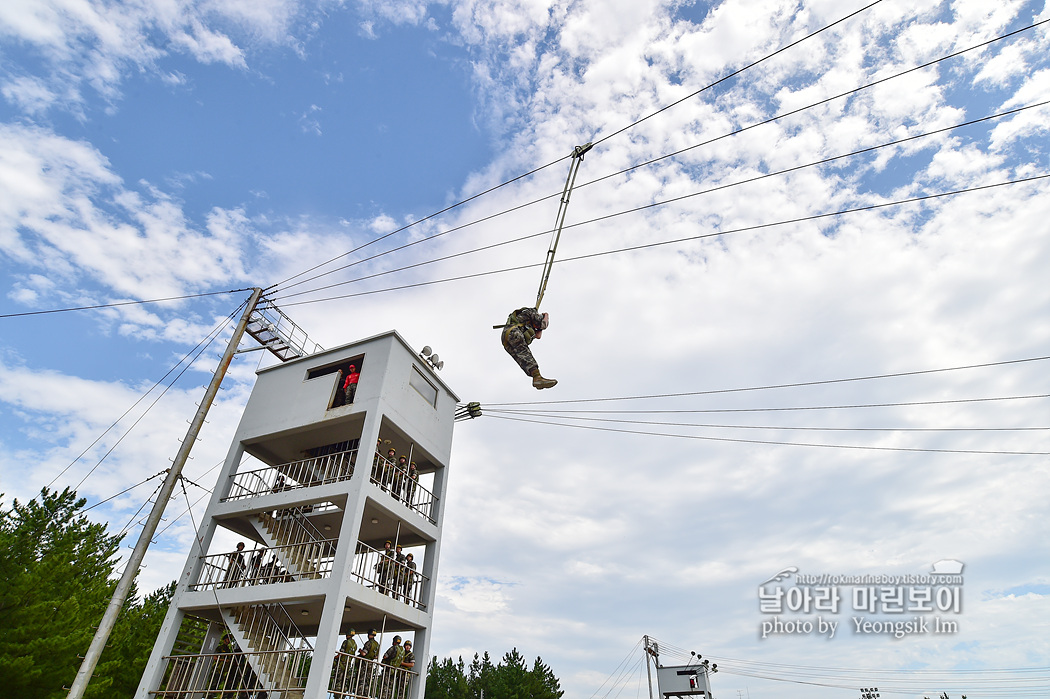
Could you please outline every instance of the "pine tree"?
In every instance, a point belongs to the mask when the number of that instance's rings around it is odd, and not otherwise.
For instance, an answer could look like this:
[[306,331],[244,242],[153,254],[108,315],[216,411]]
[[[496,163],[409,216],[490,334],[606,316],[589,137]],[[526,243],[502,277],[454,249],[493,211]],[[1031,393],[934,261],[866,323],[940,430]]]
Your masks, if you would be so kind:
[[[24,504],[14,500],[10,509],[0,511],[0,630],[0,699],[64,699],[80,664],[115,588],[114,574],[121,536],[108,535],[105,524],[92,523],[81,511],[87,502],[68,489],[58,493],[44,489],[39,497]],[[171,598],[173,585],[138,601],[133,588],[89,686],[86,696],[100,699],[132,696]]]
[[523,656],[514,648],[504,656],[498,665],[493,665],[487,651],[481,656],[475,655],[469,667],[465,666],[461,656],[456,664],[450,657],[439,663],[436,657],[432,659],[428,669],[425,699],[509,699],[559,699],[563,696],[558,679],[550,668],[538,656],[530,671]]

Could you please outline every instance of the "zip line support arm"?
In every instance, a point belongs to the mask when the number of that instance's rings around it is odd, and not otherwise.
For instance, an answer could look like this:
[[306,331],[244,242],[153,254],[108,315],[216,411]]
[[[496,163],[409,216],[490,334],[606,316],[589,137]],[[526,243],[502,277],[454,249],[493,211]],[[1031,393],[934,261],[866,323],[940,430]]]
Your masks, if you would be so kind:
[[541,281],[536,300],[535,307],[538,311],[543,298],[553,265],[571,194],[580,164],[583,160],[585,154],[594,146],[593,141],[583,145],[577,146],[573,149],[570,167],[559,205],[554,232],[544,265]]

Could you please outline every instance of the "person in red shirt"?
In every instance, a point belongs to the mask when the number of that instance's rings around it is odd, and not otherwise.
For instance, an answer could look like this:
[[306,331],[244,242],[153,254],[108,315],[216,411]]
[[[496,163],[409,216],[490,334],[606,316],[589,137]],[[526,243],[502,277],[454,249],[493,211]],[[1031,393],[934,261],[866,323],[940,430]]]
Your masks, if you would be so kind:
[[351,364],[343,384],[343,388],[345,396],[345,405],[353,403],[360,375],[357,371],[355,365]]

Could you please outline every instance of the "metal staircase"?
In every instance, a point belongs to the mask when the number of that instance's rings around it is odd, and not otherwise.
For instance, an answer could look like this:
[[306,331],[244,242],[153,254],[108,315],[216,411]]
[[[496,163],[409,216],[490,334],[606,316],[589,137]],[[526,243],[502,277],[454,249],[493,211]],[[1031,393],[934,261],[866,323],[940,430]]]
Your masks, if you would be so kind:
[[305,332],[299,327],[269,300],[263,299],[256,305],[249,318],[245,330],[248,334],[283,362],[309,355],[324,350],[321,346],[309,340]]

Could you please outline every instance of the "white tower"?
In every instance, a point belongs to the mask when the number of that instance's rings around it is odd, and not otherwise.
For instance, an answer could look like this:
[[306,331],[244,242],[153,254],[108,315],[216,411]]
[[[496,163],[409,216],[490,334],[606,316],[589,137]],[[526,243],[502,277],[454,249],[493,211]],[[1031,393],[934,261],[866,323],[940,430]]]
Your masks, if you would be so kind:
[[[419,699],[423,696],[456,396],[394,330],[359,342],[261,369],[136,695],[141,699],[153,696],[186,698],[266,696],[270,699],[345,697]],[[340,652],[341,637],[354,628],[360,650],[370,629],[376,629],[381,659],[396,635],[414,643],[415,667],[410,670]],[[352,403],[346,405],[343,386],[352,365],[360,377]]]

